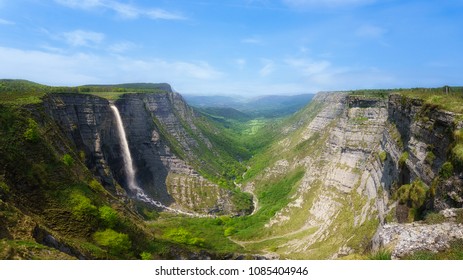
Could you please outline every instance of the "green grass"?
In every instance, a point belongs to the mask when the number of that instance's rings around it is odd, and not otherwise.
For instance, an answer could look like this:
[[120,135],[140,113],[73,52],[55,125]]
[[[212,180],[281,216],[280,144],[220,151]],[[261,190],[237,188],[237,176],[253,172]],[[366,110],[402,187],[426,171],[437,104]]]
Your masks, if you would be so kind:
[[259,186],[256,193],[259,203],[259,210],[254,215],[236,218],[229,221],[227,225],[235,228],[236,230],[235,238],[242,239],[253,239],[268,235],[268,231],[265,230],[263,226],[274,216],[276,212],[280,210],[289,203],[291,194],[294,192],[295,188],[304,175],[305,171],[301,169],[296,169],[283,177],[266,182]]
[[442,109],[457,113],[463,113],[463,87],[449,87],[449,93],[447,94],[444,88],[421,88],[407,89],[397,90],[396,92],[405,97],[410,98],[414,98],[423,100],[427,104],[436,106]]
[[424,221],[427,224],[439,224],[445,222],[445,218],[442,214],[438,213],[431,212],[431,213],[426,214]]
[[[244,252],[241,247],[228,239],[225,233],[229,228],[224,221],[231,219],[226,217],[220,218],[192,218],[172,215],[164,212],[157,220],[149,223],[151,228],[155,231],[156,236],[160,239],[173,242],[180,243],[194,247],[204,248],[219,252],[227,253],[232,252]],[[176,232],[172,231],[176,228]]]
[[136,93],[165,93],[168,89],[166,84],[131,84],[90,86],[70,87],[56,87],[44,85],[24,80],[16,80],[0,79],[0,104],[19,105],[34,104],[41,103],[44,96],[50,93],[58,94],[62,93],[89,94],[101,97],[110,100],[116,100],[125,94]]
[[391,91],[392,90],[384,89],[366,89],[364,90],[358,90],[352,91],[349,95],[349,96],[367,98],[373,98],[378,99],[376,98],[382,99],[386,99],[389,95]]
[[409,260],[463,260],[463,240],[459,239],[449,242],[449,246],[446,250],[438,252],[422,251],[418,251],[404,257],[404,259]]
[[391,260],[391,252],[388,250],[384,249],[380,249],[380,250],[373,252],[368,255],[368,259],[371,260]]

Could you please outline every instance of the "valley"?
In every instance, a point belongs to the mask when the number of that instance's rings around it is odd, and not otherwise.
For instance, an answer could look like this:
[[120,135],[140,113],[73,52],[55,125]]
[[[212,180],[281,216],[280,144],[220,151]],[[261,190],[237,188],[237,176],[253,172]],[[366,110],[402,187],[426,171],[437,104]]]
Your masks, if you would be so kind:
[[[270,102],[259,101],[262,107],[227,101],[229,107],[203,97],[203,105],[193,98],[184,98],[167,84],[88,85],[77,87],[52,87],[21,80],[0,80],[0,258],[7,259],[356,259],[380,258],[382,252],[389,258],[462,258],[463,214],[463,89],[458,87],[428,89],[364,90],[337,92],[322,92],[315,95],[296,96],[291,102],[281,96]],[[430,228],[441,233],[434,242],[425,238]],[[411,243],[404,232],[416,237]]]

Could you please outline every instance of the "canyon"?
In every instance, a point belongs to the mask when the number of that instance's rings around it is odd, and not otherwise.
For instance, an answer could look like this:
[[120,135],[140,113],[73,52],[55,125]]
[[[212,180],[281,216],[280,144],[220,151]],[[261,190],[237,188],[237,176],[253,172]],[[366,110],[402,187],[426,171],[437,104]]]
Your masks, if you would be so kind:
[[[115,98],[106,98],[91,93],[73,92],[69,89],[45,90],[38,103],[15,106],[2,104],[2,139],[0,226],[2,258],[43,258],[43,252],[52,250],[55,258],[139,258],[144,255],[153,258],[251,258],[320,259],[359,258],[380,249],[390,250],[393,258],[401,258],[425,250],[436,252],[448,249],[454,241],[462,240],[463,171],[457,148],[462,145],[463,115],[400,92],[386,91],[321,92],[307,106],[287,118],[275,120],[259,131],[255,137],[268,138],[266,144],[246,160],[234,153],[238,148],[221,125],[188,105],[181,96],[164,83],[144,91],[121,93]],[[127,236],[126,246],[112,247],[98,238],[104,233]],[[431,213],[442,218],[437,224],[427,224],[426,219]],[[25,240],[36,245],[24,248],[17,243]],[[104,211],[112,212],[116,218],[110,223]],[[220,241],[208,240],[211,233],[217,234]],[[429,239],[428,231],[441,233]],[[410,242],[410,236],[425,235]]]

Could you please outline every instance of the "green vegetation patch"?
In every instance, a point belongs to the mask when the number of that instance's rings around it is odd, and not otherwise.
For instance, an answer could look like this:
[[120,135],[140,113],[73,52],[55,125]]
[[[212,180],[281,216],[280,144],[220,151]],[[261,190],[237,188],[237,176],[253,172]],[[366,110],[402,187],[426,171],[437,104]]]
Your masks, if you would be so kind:
[[92,236],[97,244],[104,247],[108,249],[109,253],[113,255],[120,255],[128,252],[131,247],[132,247],[132,243],[128,235],[123,233],[119,233],[111,229],[105,229],[107,230],[97,232]]
[[259,202],[259,209],[254,215],[236,218],[229,221],[228,225],[236,229],[236,234],[233,236],[240,239],[252,239],[269,234],[263,229],[265,224],[280,210],[290,202],[290,198],[299,182],[306,172],[301,168],[298,168],[285,176],[267,182],[263,182],[256,191],[257,198]]
[[395,91],[406,98],[414,98],[423,100],[426,104],[433,105],[445,110],[457,113],[463,113],[463,87],[448,87],[448,86],[441,88],[425,88],[403,89]]
[[163,240],[186,245],[200,249],[203,248],[225,253],[236,252],[243,252],[243,249],[238,245],[228,239],[228,235],[235,231],[226,224],[233,218],[224,216],[216,218],[196,218],[177,216],[166,213],[162,213],[159,218],[155,221],[150,222],[150,226],[154,230],[157,237]]
[[378,99],[376,98],[383,99],[387,99],[392,90],[386,89],[366,89],[364,90],[358,90],[352,91],[349,95],[349,96],[367,98]]
[[463,144],[458,144],[453,147],[451,153],[452,151],[452,156],[453,160],[457,166],[462,167],[463,167]]
[[454,168],[451,162],[445,162],[442,166],[440,170],[439,171],[439,176],[443,178],[444,179],[449,179],[452,175],[453,177],[454,172]]
[[409,153],[406,151],[402,153],[400,157],[398,162],[400,167],[401,167],[405,166],[406,162],[407,161],[409,157]]
[[426,224],[439,224],[445,222],[445,218],[442,214],[433,212],[427,213],[424,220]]
[[418,251],[411,254],[403,258],[409,260],[463,260],[463,240],[461,239],[450,241],[449,246],[446,250],[438,252],[424,251]]
[[386,160],[387,158],[387,153],[386,151],[382,151],[378,154],[379,156],[380,160],[383,164]]

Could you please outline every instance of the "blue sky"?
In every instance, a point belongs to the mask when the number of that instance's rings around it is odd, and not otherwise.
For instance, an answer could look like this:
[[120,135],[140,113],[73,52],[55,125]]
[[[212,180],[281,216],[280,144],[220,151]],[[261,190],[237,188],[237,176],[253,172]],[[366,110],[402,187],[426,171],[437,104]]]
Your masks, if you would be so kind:
[[0,0],[0,78],[20,78],[50,85],[76,85],[102,83],[149,82],[169,82],[178,92],[190,94],[221,94],[250,95],[307,93],[325,90],[343,90],[369,88],[430,87],[448,85],[463,85],[463,0],[219,0],[4,0]]

